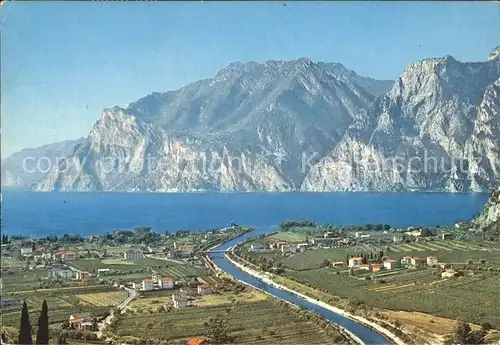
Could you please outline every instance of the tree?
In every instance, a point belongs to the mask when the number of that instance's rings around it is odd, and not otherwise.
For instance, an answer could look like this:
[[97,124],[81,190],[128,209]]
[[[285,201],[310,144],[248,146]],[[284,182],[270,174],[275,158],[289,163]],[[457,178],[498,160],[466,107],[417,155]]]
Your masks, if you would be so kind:
[[58,339],[58,345],[65,345],[68,343],[66,342],[67,336],[67,332],[61,332],[61,333]]
[[23,345],[32,344],[33,344],[31,330],[32,332],[29,316],[28,308],[26,302],[24,300],[21,315],[20,330],[19,334],[18,343]]
[[38,328],[36,342],[37,345],[47,345],[49,342],[49,327],[48,310],[48,306],[46,300],[44,300],[42,306],[42,310],[40,316],[38,320]]
[[455,342],[459,344],[468,344],[470,338],[471,328],[468,322],[464,321],[465,320],[458,319],[455,328],[453,337]]
[[209,335],[211,342],[215,344],[219,344],[224,343],[228,341],[227,326],[227,320],[223,319],[219,314],[214,318],[209,318],[209,325],[210,329],[209,331]]

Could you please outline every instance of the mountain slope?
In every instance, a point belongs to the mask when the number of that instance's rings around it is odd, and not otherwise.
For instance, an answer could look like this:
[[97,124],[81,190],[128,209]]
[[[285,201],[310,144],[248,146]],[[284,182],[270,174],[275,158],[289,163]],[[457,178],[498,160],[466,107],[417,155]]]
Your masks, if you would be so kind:
[[31,149],[24,149],[3,160],[1,164],[1,183],[2,187],[30,188],[40,180],[56,163],[57,158],[63,158],[72,155],[75,148],[84,143],[87,139],[82,138],[75,140],[70,140],[51,144]]
[[[350,191],[369,190],[390,191],[407,190],[481,191],[490,189],[490,184],[498,180],[500,171],[487,170],[478,182],[470,183],[478,179],[468,165],[481,165],[473,157],[474,153],[484,154],[487,150],[493,164],[497,164],[499,143],[497,139],[498,110],[498,97],[495,81],[500,75],[500,64],[498,60],[478,63],[461,63],[448,56],[440,59],[429,59],[410,65],[396,81],[393,87],[387,94],[380,97],[363,113],[364,121],[354,122],[338,145],[310,171],[302,186],[302,190],[346,190]],[[490,136],[479,135],[485,125]]]
[[427,59],[409,65],[395,82],[378,81],[360,76],[337,63],[314,62],[305,58],[292,61],[233,63],[217,72],[214,77],[190,84],[178,90],[152,94],[132,103],[127,107],[106,109],[91,131],[84,145],[80,145],[69,160],[47,174],[36,186],[36,190],[86,191],[91,190],[114,191],[198,191],[202,190],[241,191],[387,191],[420,190],[462,192],[490,190],[500,183],[499,154],[500,150],[499,97],[500,61],[493,52],[487,62],[460,62],[449,56]]
[[[315,63],[308,59],[303,58],[295,61],[270,61],[264,64],[253,63],[234,63],[218,72],[214,78],[193,83],[179,90],[162,94],[152,94],[129,105],[127,109],[115,108],[105,110],[89,135],[89,145],[79,153],[79,158],[69,172],[51,171],[37,186],[37,190],[144,190],[167,191],[220,190],[295,190],[299,188],[309,168],[300,166],[303,155],[317,154],[320,158],[338,141],[351,123],[376,97],[372,94],[347,76]],[[103,166],[102,160],[114,160],[111,172]],[[162,169],[153,168],[151,162],[167,162]]]
[[500,239],[500,188],[493,191],[490,197],[481,213],[471,221],[475,226],[483,230],[487,235],[491,237]]

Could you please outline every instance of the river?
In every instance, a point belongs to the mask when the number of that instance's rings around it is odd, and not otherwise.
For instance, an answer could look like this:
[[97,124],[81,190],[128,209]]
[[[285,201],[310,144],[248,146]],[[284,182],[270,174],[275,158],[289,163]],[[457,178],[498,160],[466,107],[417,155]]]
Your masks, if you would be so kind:
[[[265,283],[242,271],[231,263],[222,253],[211,253],[210,256],[217,266],[225,272],[231,275],[237,279],[255,287],[265,291],[277,298],[290,302],[300,307],[304,307],[321,315],[331,322],[343,327],[357,336],[366,344],[391,344],[387,339],[376,331],[342,315],[336,313],[309,302],[293,294],[273,287]],[[251,232],[227,242],[217,247],[216,250],[225,250],[245,240],[246,238],[255,236],[255,232]]]

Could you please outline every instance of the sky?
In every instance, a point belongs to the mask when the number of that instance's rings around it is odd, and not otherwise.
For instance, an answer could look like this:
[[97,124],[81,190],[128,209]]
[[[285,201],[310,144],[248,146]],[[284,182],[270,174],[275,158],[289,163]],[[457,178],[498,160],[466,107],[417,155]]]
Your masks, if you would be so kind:
[[500,45],[500,3],[476,2],[148,2],[9,2],[3,4],[1,10],[1,148],[2,159],[21,149],[86,136],[104,108],[126,105],[150,93],[176,89],[188,83],[213,76],[219,69],[234,61],[290,60],[305,56],[316,61],[340,62],[361,75],[381,79],[396,79],[408,64],[425,58],[450,55],[461,61],[484,61],[495,46]]

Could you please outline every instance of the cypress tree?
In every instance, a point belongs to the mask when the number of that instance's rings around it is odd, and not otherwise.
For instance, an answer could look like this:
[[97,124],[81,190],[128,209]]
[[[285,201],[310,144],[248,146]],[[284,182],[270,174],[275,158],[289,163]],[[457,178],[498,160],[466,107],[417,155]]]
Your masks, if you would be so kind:
[[48,308],[46,300],[44,300],[42,306],[42,310],[40,316],[38,320],[38,328],[36,342],[37,345],[48,345],[49,341],[49,327],[48,312]]
[[29,345],[33,344],[31,330],[31,325],[29,319],[29,315],[28,308],[26,302],[24,300],[21,316],[20,329],[18,341],[18,344],[25,345]]

